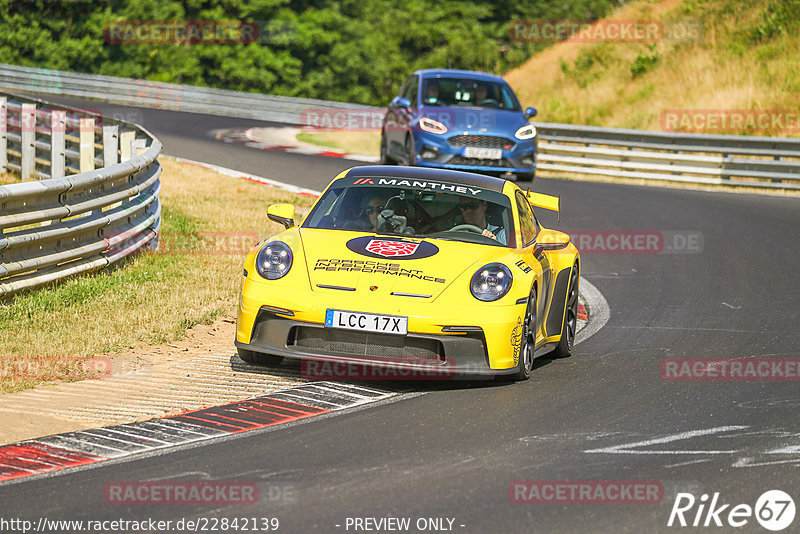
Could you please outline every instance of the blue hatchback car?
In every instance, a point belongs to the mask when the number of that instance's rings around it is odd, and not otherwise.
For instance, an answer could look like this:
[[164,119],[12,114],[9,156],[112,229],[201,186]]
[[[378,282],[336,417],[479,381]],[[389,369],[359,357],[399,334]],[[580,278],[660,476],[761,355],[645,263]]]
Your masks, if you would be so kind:
[[536,128],[527,121],[536,115],[536,108],[528,108],[523,112],[516,95],[502,77],[481,72],[446,69],[428,69],[415,72],[405,80],[398,95],[391,101],[383,123],[381,142],[381,162],[474,171],[495,174],[514,173],[518,180],[533,180],[537,145]]

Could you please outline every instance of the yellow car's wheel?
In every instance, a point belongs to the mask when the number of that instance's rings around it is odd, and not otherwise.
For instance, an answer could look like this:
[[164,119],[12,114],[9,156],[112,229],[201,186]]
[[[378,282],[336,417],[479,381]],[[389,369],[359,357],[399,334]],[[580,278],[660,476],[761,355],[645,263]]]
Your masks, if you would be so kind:
[[241,359],[246,362],[271,367],[279,366],[283,360],[283,357],[253,351],[237,347],[237,352],[240,358]]
[[562,334],[559,343],[551,354],[552,358],[564,358],[570,356],[573,348],[576,334],[577,326],[578,294],[579,276],[579,266],[577,262],[573,266],[567,291],[567,300],[562,327]]

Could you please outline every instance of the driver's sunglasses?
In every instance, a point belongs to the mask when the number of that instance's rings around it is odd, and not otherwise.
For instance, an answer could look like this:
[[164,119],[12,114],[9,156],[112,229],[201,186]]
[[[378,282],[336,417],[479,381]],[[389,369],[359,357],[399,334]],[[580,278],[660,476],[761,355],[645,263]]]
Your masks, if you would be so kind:
[[379,206],[375,207],[369,206],[364,210],[367,215],[370,215],[374,213],[380,213],[383,209],[383,208]]
[[467,210],[472,210],[476,209],[480,206],[480,202],[476,201],[472,201],[468,202],[459,204],[459,207],[462,211]]

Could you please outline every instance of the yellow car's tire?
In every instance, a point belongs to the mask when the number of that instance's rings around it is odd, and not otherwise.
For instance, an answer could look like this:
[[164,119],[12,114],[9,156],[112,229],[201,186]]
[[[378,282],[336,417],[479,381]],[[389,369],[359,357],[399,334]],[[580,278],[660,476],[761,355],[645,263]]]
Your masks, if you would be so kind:
[[555,358],[565,358],[570,356],[573,349],[577,326],[578,297],[579,267],[577,261],[573,267],[570,275],[570,279],[567,290],[567,301],[564,314],[561,339],[555,349],[550,353],[550,357]]
[[264,366],[273,367],[280,365],[283,360],[283,357],[253,351],[237,347],[238,356],[245,362]]

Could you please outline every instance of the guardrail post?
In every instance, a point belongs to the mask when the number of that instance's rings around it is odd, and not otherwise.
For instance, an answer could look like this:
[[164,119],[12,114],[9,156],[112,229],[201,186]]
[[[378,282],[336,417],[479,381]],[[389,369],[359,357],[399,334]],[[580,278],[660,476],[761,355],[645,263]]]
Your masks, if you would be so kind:
[[132,152],[134,156],[138,156],[146,150],[146,139],[134,139],[131,143],[132,148]]
[[7,104],[7,97],[3,96],[0,96],[0,172],[8,172],[7,147],[7,127],[8,123]]
[[116,164],[118,161],[118,125],[103,125],[103,166],[106,167]]
[[35,136],[36,114],[36,105],[23,103],[21,107],[21,115],[20,119],[21,127],[21,176],[23,180],[28,180],[35,176]]
[[133,157],[133,143],[135,139],[135,131],[125,131],[120,134],[120,143],[121,161],[123,162],[129,160]]
[[[774,178],[770,180],[773,183],[782,183],[783,180],[778,178]],[[781,156],[774,156],[773,159],[777,161],[782,161],[784,158]]]
[[80,118],[80,172],[94,171],[95,167],[94,161],[95,155],[94,138],[95,140],[94,123],[94,118]]
[[63,178],[65,175],[65,143],[66,121],[66,110],[52,110],[51,115],[51,159],[50,178]]
[[722,159],[720,167],[721,175],[721,180],[725,181],[730,179],[730,175],[725,175],[726,164],[731,160],[730,154],[722,153]]

